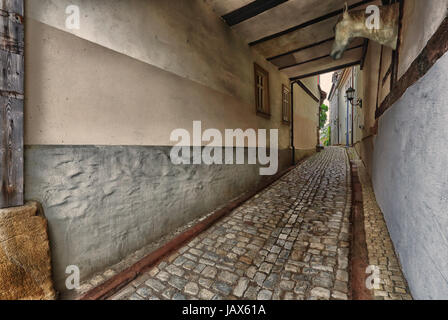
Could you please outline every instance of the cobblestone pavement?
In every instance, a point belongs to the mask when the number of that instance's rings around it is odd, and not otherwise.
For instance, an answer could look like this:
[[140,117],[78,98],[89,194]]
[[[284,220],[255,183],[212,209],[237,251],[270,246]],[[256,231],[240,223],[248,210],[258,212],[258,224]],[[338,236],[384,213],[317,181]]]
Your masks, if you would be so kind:
[[134,300],[153,299],[342,299],[348,299],[349,222],[351,195],[349,161],[343,148],[326,148],[324,151],[310,158],[272,185],[248,201],[183,247],[170,257],[110,298]]
[[374,265],[379,267],[380,271],[380,287],[372,292],[375,299],[380,300],[408,300],[412,299],[406,280],[402,273],[387,227],[383,214],[376,201],[371,182],[362,161],[356,161],[358,168],[358,172],[363,191],[363,198],[364,220],[367,246],[369,261],[369,265]]

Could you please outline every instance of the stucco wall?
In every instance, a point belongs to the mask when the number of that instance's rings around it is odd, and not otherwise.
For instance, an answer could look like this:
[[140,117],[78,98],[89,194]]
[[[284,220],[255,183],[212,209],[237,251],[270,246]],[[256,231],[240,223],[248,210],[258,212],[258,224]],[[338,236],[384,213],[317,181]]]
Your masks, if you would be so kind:
[[[297,150],[297,153],[300,159],[304,151],[307,156],[310,150],[315,150],[317,144],[318,110],[319,104],[308,95],[299,85],[295,84],[294,87],[294,145]],[[317,78],[309,78],[302,81],[305,86],[317,97],[319,97],[317,82]]]
[[330,102],[330,114],[331,136],[331,144],[334,145],[338,145],[339,143],[339,131],[338,133],[339,127],[339,107],[338,103],[339,99],[339,91],[337,90],[336,89],[331,98],[332,98]]
[[[289,87],[289,78],[246,45],[203,1],[148,1],[140,0],[124,1],[112,0],[89,1],[78,0],[74,1],[28,0],[26,6],[26,125],[25,143],[43,145],[61,144],[74,145],[170,145],[169,134],[175,128],[191,128],[193,120],[202,120],[204,125],[210,128],[279,128],[279,148],[284,149],[289,147],[289,128],[281,124],[282,114],[281,101],[282,83]],[[256,62],[269,71],[271,119],[266,119],[255,115],[254,79],[253,62]],[[65,7],[70,4],[79,5],[81,12],[81,29],[73,31],[65,29]]]
[[362,77],[362,88],[360,97],[363,101],[362,116],[362,123],[364,126],[361,136],[361,141],[356,146],[357,151],[365,165],[368,172],[370,175],[372,170],[373,152],[374,143],[375,125],[376,121],[375,114],[377,103],[377,96],[378,80],[379,66],[381,51],[381,46],[377,43],[370,41],[363,70],[359,73],[359,77]]
[[399,79],[407,71],[409,67],[421,52],[446,16],[448,11],[448,0],[432,0],[428,1],[420,0],[406,0],[405,2],[403,18],[402,41],[400,51],[398,74]]
[[447,195],[448,185],[448,147],[446,141],[448,134],[448,111],[446,104],[448,97],[448,54],[445,54],[420,81],[408,89],[404,96],[380,118],[378,134],[375,140],[375,148],[373,156],[373,183],[377,200],[385,216],[389,230],[413,296],[418,299],[448,299],[448,199]]
[[[256,186],[261,180],[257,166],[241,165],[209,166],[173,166],[167,157],[172,130],[179,128],[191,129],[193,120],[201,120],[203,129],[216,128],[222,132],[226,129],[279,129],[279,171],[291,164],[290,127],[282,124],[282,83],[289,87],[289,79],[241,40],[203,1],[87,0],[26,0],[25,145],[25,197],[42,203],[48,218],[57,289],[64,290],[65,266],[72,264],[80,266],[83,278],[116,262],[133,251]],[[271,119],[256,116],[254,101],[254,61],[269,71]],[[73,31],[65,30],[65,8],[69,5],[79,5],[81,12],[81,30]]]
[[[272,72],[277,70],[249,48],[245,42],[220,19],[204,1],[192,0],[187,1],[171,0],[160,1],[156,0],[26,0],[26,15],[30,18],[62,31],[67,32],[106,48],[210,87],[216,90],[236,96],[245,102],[253,104],[254,100],[252,82],[254,70],[249,67],[254,59]],[[69,30],[65,28],[66,10],[68,5],[76,5],[80,8],[81,18],[80,30]]]

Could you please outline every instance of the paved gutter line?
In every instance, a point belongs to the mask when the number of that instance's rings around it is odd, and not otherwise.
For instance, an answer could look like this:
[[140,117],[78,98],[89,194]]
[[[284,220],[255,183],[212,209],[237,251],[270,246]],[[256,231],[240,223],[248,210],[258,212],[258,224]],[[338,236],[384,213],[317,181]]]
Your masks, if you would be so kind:
[[259,187],[252,191],[247,192],[237,199],[229,203],[224,207],[179,235],[158,249],[148,255],[133,265],[114,276],[102,284],[90,290],[78,298],[78,300],[105,300],[161,261],[175,251],[209,228],[219,220],[227,215],[245,202],[271,185],[280,179],[288,173],[302,164],[308,157],[303,159],[295,165],[290,167],[279,173],[262,183]]
[[367,277],[366,270],[369,264],[365,230],[364,225],[363,199],[362,190],[362,186],[359,179],[357,165],[352,161],[350,161],[350,167],[352,183],[352,220],[351,259],[350,263],[351,271],[350,276],[351,298],[354,300],[373,300],[371,292],[366,286],[366,281]]

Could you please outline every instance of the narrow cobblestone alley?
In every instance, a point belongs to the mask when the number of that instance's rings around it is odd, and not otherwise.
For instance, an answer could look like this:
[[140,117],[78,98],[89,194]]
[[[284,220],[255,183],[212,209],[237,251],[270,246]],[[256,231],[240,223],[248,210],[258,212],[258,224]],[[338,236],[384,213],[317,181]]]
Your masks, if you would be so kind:
[[326,150],[310,158],[278,181],[232,212],[170,257],[110,298],[113,299],[291,299],[348,299],[349,289],[348,279],[349,235],[349,222],[351,194],[348,157],[344,148],[327,148]]
[[184,1],[0,0],[0,164],[0,301],[57,300],[91,301],[116,300],[136,301],[169,318],[204,316],[219,319],[219,313],[276,318],[307,305],[309,300],[323,300],[333,305],[327,311],[336,314],[335,304],[350,301],[395,300],[448,300],[448,150],[445,141],[448,134],[448,0],[371,0],[196,0]]

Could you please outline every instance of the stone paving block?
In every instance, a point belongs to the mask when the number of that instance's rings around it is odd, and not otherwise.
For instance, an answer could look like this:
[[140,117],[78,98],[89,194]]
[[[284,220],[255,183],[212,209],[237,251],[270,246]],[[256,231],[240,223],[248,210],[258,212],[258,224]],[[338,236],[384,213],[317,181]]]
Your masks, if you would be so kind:
[[217,291],[222,294],[227,296],[228,295],[232,292],[232,287],[229,285],[225,283],[221,282],[217,282],[213,284],[213,289]]
[[145,299],[136,293],[132,294],[128,299],[129,300],[143,300]]
[[199,293],[199,298],[203,300],[212,300],[215,294],[213,292],[206,289],[201,289]]
[[219,273],[218,278],[220,280],[229,284],[235,284],[237,281],[239,277],[235,274],[228,271],[223,271]]
[[214,267],[210,266],[206,266],[201,273],[202,276],[209,278],[215,278],[215,277],[217,273],[217,269]]
[[195,296],[199,293],[199,288],[198,284],[194,283],[195,282],[190,282],[185,286],[184,291],[185,293],[190,295]]
[[236,297],[240,298],[243,297],[244,293],[246,290],[249,283],[249,279],[247,278],[240,278],[238,281],[238,282],[233,291],[233,293]]
[[176,276],[172,276],[168,282],[168,284],[169,284],[180,291],[182,291],[184,288],[187,282],[187,279],[180,277]]
[[163,291],[164,290],[166,286],[159,281],[155,279],[151,278],[144,283],[149,287],[152,288],[154,291],[159,292]]
[[146,299],[150,297],[152,294],[152,290],[145,286],[142,287],[136,290],[136,293],[140,296]]
[[273,292],[269,290],[264,289],[260,291],[257,296],[257,300],[270,300],[272,298]]
[[311,290],[311,297],[328,300],[330,297],[330,291],[327,289],[319,287],[316,287]]
[[171,275],[168,272],[164,271],[160,271],[155,277],[159,280],[163,282],[164,282],[168,281]]
[[182,277],[184,274],[185,273],[184,270],[180,269],[180,268],[173,264],[172,264],[170,265],[169,265],[165,268],[166,272],[170,273],[171,275],[175,275],[179,277]]

